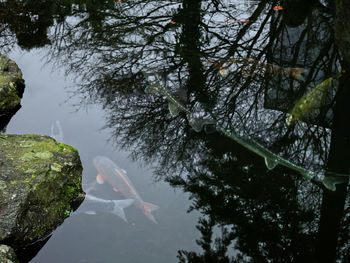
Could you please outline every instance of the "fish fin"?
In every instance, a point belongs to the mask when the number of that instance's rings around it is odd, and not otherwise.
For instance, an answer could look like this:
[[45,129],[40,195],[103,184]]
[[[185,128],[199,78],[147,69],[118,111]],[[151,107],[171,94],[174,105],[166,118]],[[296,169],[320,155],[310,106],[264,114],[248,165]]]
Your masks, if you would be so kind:
[[55,123],[51,125],[51,134],[50,136],[56,140],[58,142],[64,142],[64,136],[62,127],[59,121],[57,119]]
[[91,190],[95,188],[98,183],[97,181],[93,181],[92,183],[86,184],[82,184],[83,189],[85,193],[89,193]]
[[103,175],[102,177],[99,173],[96,178],[97,183],[102,184],[104,183]]
[[130,206],[135,201],[132,199],[127,199],[123,200],[113,200],[114,206],[112,213],[118,216],[124,220],[124,221],[128,223],[128,221],[125,215],[124,208]]
[[153,223],[157,224],[157,222],[151,213],[151,211],[157,210],[159,207],[156,205],[150,203],[144,202],[142,202],[143,207],[143,209],[144,207],[143,212],[147,218],[151,220]]
[[305,73],[305,69],[301,68],[290,68],[290,75],[294,78],[300,81],[305,82],[305,79],[303,75],[301,74],[304,73]]
[[340,176],[326,176],[322,181],[323,185],[328,189],[332,191],[336,191],[336,185],[339,184],[346,183],[348,180],[349,179],[344,176],[342,177]]
[[54,138],[54,126],[52,123],[51,128],[50,136],[53,138]]
[[123,169],[120,170],[125,174],[127,174],[127,171]]
[[168,104],[168,109],[170,113],[171,116],[174,117],[178,116],[181,111],[181,110],[177,105],[172,102],[169,101]]
[[119,191],[115,185],[113,188],[113,189],[115,192],[119,192]]
[[270,170],[274,169],[278,164],[278,161],[277,160],[265,157],[264,160],[265,158],[265,163],[267,168]]
[[145,202],[142,203],[145,208],[146,209],[150,211],[153,211],[159,209],[159,206],[149,203]]

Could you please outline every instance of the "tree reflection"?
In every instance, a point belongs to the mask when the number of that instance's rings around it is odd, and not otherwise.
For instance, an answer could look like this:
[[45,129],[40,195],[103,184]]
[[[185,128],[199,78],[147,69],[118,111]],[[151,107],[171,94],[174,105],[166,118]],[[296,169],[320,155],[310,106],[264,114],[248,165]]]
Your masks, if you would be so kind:
[[[237,262],[267,262],[271,260],[278,262],[298,262],[302,259],[307,260],[313,255],[314,243],[316,239],[318,211],[320,206],[320,194],[318,188],[296,181],[284,169],[280,169],[266,173],[263,163],[252,165],[253,164],[244,165],[244,160],[251,159],[248,151],[246,156],[235,157],[234,151],[221,150],[219,144],[216,149],[211,149],[216,155],[205,161],[190,170],[189,175],[186,179],[174,178],[170,181],[173,185],[181,187],[192,194],[193,204],[192,208],[200,211],[205,215],[210,215],[212,226],[228,226],[222,236],[217,242],[223,242],[230,245],[229,252],[234,246],[238,254],[234,257]],[[182,251],[182,256],[187,255],[187,262],[211,262],[204,260],[192,260],[197,257],[202,259],[206,259],[206,253],[221,254],[212,247],[209,240],[203,236],[202,242],[207,242],[208,249],[203,255],[187,254]],[[230,144],[227,140],[224,144]],[[247,260],[250,257],[252,261]],[[226,262],[218,260],[217,262]]]
[[49,28],[50,27],[64,21],[66,17],[86,12],[86,20],[95,31],[101,31],[99,25],[103,22],[105,17],[103,13],[104,9],[114,5],[114,1],[110,0],[106,1],[96,1],[92,0],[88,1],[72,0],[59,1],[53,0],[43,0],[33,1],[27,0],[23,1],[15,0],[9,1],[0,1],[0,21],[1,25],[0,34],[1,40],[0,47],[4,48],[13,46],[16,42],[20,48],[29,49],[42,47],[51,43]]
[[[287,166],[280,166],[269,172],[261,158],[226,135],[235,133],[248,137],[299,167],[328,175],[325,170],[348,175],[349,124],[348,107],[349,92],[346,88],[347,75],[333,82],[320,108],[316,109],[292,126],[286,124],[287,115],[301,96],[324,80],[347,68],[342,56],[334,43],[334,10],[318,1],[303,3],[305,12],[298,13],[294,22],[295,7],[287,3],[283,12],[273,10],[278,1],[266,1],[233,3],[229,1],[148,1],[94,2],[80,1],[72,14],[76,18],[59,21],[50,35],[52,59],[70,67],[70,71],[78,74],[81,85],[77,94],[82,94],[86,101],[100,103],[108,113],[107,127],[112,128],[118,146],[133,150],[133,158],[159,163],[156,172],[159,177],[192,194],[193,207],[205,215],[198,225],[203,237],[199,243],[205,251],[203,254],[181,251],[178,259],[183,262],[293,262],[341,259],[347,257],[348,238],[344,229],[348,214],[341,222],[347,193],[346,184],[339,184],[335,193],[326,190],[315,180],[310,183],[299,177]],[[177,110],[166,95],[144,93],[149,84],[144,75],[158,75],[161,84],[187,111]],[[215,128],[210,135],[201,130],[195,131],[187,112],[192,113],[202,119],[211,118],[227,132]],[[221,227],[224,235],[216,241],[215,250],[211,245],[211,234],[216,225]],[[226,255],[229,244],[237,249],[237,254]],[[295,76],[296,69],[306,69],[301,78]]]

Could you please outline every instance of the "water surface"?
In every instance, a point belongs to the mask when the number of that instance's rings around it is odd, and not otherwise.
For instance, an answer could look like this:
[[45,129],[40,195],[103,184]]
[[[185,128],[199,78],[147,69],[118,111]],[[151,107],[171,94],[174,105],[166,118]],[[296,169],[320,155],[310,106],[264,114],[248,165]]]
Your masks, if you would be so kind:
[[[51,124],[59,119],[64,129],[65,142],[78,149],[84,166],[83,183],[92,182],[97,174],[90,160],[97,155],[107,156],[125,170],[144,200],[161,206],[154,214],[158,224],[153,224],[135,207],[125,208],[130,224],[111,214],[86,215],[73,213],[56,231],[32,262],[142,262],[334,262],[345,262],[349,256],[348,201],[347,187],[349,172],[349,90],[347,86],[350,60],[346,49],[348,25],[335,14],[347,10],[328,1],[189,1],[123,1],[89,1],[52,1],[27,5],[17,1],[0,3],[9,13],[0,18],[7,34],[3,34],[3,52],[17,61],[24,74],[26,86],[21,110],[14,116],[7,128],[7,133],[30,133],[49,134]],[[101,198],[112,199],[123,198],[103,184],[93,192]]]

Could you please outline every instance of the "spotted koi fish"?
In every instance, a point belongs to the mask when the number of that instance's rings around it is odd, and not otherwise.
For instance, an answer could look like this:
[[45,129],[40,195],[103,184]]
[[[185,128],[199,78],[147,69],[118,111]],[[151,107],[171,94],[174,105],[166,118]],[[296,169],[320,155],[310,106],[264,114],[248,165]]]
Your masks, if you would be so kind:
[[232,59],[227,62],[220,62],[206,61],[206,63],[215,68],[218,69],[219,74],[223,76],[227,75],[230,70],[231,64],[237,64],[239,69],[242,73],[242,74],[246,76],[250,76],[256,73],[256,72],[260,73],[264,73],[278,75],[284,75],[289,76],[297,80],[304,82],[305,80],[303,74],[307,71],[302,68],[284,68],[275,64],[258,61],[250,58],[244,58],[239,60],[237,59]]
[[294,125],[297,120],[300,120],[309,115],[317,109],[319,109],[323,104],[326,98],[329,87],[330,88],[331,84],[334,80],[338,79],[342,76],[345,71],[343,71],[332,77],[328,78],[319,84],[304,95],[297,101],[293,108],[287,116],[286,122],[288,126]]

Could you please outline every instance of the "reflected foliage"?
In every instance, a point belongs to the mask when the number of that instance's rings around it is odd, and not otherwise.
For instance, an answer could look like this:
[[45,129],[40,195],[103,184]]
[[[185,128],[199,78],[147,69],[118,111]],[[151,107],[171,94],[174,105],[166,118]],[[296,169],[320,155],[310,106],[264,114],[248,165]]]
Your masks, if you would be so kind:
[[[205,215],[210,215],[213,226],[221,227],[226,226],[225,231],[217,242],[228,243],[228,236],[232,243],[228,246],[230,251],[234,248],[235,260],[229,262],[267,262],[271,260],[275,261],[298,262],[302,259],[306,260],[312,258],[317,234],[317,227],[318,211],[320,207],[320,191],[315,187],[297,182],[290,175],[281,169],[268,172],[264,169],[264,164],[246,166],[242,165],[242,161],[247,160],[249,155],[238,159],[231,153],[220,149],[218,145],[211,151],[216,153],[216,158],[203,161],[200,166],[192,169],[187,179],[173,178],[170,182],[175,186],[179,186],[192,194],[193,204],[192,208],[200,211]],[[204,253],[218,252],[210,243],[206,244],[210,249]],[[206,261],[192,261],[190,257],[187,262],[208,262]],[[203,236],[202,242],[208,239]]]
[[[131,2],[117,2],[114,7],[106,7],[99,31],[92,25],[88,14],[80,13],[83,18],[79,23],[65,23],[56,38],[65,40],[64,45],[52,47],[52,55],[69,64],[72,71],[78,72],[83,82],[82,89],[87,99],[97,96],[105,108],[111,109],[110,126],[116,127],[116,133],[123,133],[122,144],[129,147],[139,140],[141,134],[147,134],[160,144],[150,148],[147,142],[144,149],[136,151],[157,160],[156,149],[167,148],[161,144],[168,139],[172,145],[182,143],[177,149],[185,148],[181,137],[176,137],[149,120],[167,119],[161,125],[174,128],[189,122],[181,116],[168,118],[164,100],[143,95],[143,85],[137,85],[140,72],[159,73],[172,94],[182,94],[182,101],[191,111],[200,114],[211,113],[229,130],[236,127],[277,154],[299,165],[317,172],[327,169],[331,127],[337,83],[328,89],[323,103],[291,128],[286,125],[287,116],[301,97],[309,90],[339,71],[341,62],[338,51],[334,47],[333,34],[330,28],[333,18],[332,9],[318,3],[300,27],[286,27],[285,16],[272,10],[273,4],[269,1],[262,1],[255,4],[250,12],[244,12],[250,4],[232,6],[228,3],[207,2],[199,5],[197,1],[164,1],[160,7],[152,1]],[[249,18],[252,23],[246,24],[238,22]],[[293,71],[294,68],[303,69],[303,73]],[[243,64],[238,61],[256,61]],[[293,74],[299,74],[300,78],[294,78]],[[337,172],[347,174],[347,170]]]
[[[48,12],[41,35],[46,35],[41,41],[30,46],[38,46],[51,42],[50,51],[51,61],[68,67],[68,73],[76,74],[81,85],[74,95],[81,95],[85,103],[100,103],[107,113],[106,127],[111,128],[117,146],[133,151],[132,156],[136,159],[156,163],[155,171],[159,178],[191,194],[193,204],[191,209],[198,210],[204,215],[197,226],[203,237],[198,242],[205,252],[199,253],[181,250],[178,257],[180,262],[314,262],[341,260],[349,256],[347,176],[336,182],[330,176],[349,175],[349,114],[349,90],[346,86],[350,72],[343,53],[339,51],[334,40],[335,7],[332,1],[215,1],[173,0],[159,1],[120,1],[70,1],[63,13],[57,11]],[[317,180],[308,182],[297,174],[295,166],[336,184],[336,192],[327,191]],[[258,144],[292,165],[277,166],[270,157],[265,163],[257,149]],[[255,142],[255,147],[249,147],[231,138],[230,133]],[[153,90],[164,88],[162,92],[152,92],[152,80],[146,76],[157,76],[158,85]],[[13,22],[7,22],[10,31],[18,35]],[[279,11],[272,8],[279,4],[285,8]],[[342,69],[346,72],[340,77],[335,77]],[[51,30],[46,30],[49,25],[55,25]]]
[[[257,262],[279,261],[298,262],[323,257],[327,251],[334,258],[344,257],[342,248],[346,247],[347,238],[338,238],[338,226],[343,226],[339,213],[330,222],[328,217],[343,210],[346,191],[339,190],[331,197],[315,180],[312,185],[296,176],[292,169],[278,166],[273,170],[266,169],[263,160],[226,134],[235,134],[250,138],[275,154],[304,169],[327,176],[327,171],[340,174],[348,174],[349,168],[345,161],[340,166],[337,157],[348,153],[345,137],[336,131],[349,129],[337,120],[349,107],[338,98],[347,77],[340,78],[321,86],[328,87],[320,92],[312,92],[324,81],[347,68],[334,42],[334,7],[317,1],[288,3],[282,13],[272,8],[279,3],[272,1],[244,2],[233,4],[229,1],[209,1],[205,2],[185,0],[181,1],[123,1],[105,9],[98,27],[92,25],[87,15],[82,11],[80,22],[63,22],[54,38],[66,40],[63,45],[58,42],[51,49],[52,59],[70,65],[70,70],[80,75],[81,90],[77,92],[83,95],[88,102],[100,102],[108,113],[107,127],[112,128],[118,145],[133,150],[133,158],[157,163],[156,172],[158,177],[192,194],[193,208],[210,217],[209,221],[201,220],[198,226],[204,237],[198,243],[206,250],[203,254],[181,251],[178,258],[182,262]],[[146,93],[149,82],[144,75],[157,75],[159,82],[167,92]],[[224,229],[222,237],[211,243],[210,234],[215,225]],[[213,129],[204,129],[213,119],[226,133]],[[287,120],[295,107],[300,110],[292,126]],[[331,223],[332,239],[324,239],[331,234],[323,229],[323,222]],[[333,201],[339,205],[333,213],[329,210]],[[313,98],[299,103],[305,94]],[[235,249],[236,253],[227,255],[230,246]],[[266,164],[270,169],[276,166],[268,160]],[[296,4],[304,12],[296,12]],[[329,243],[331,248],[321,249]],[[332,178],[326,177],[328,181],[335,182]],[[207,125],[203,125],[203,120],[208,120]],[[302,110],[305,104],[308,112]],[[344,189],[345,183],[338,187]]]
[[0,48],[8,48],[16,44],[24,49],[29,49],[42,47],[51,43],[52,32],[50,32],[49,28],[62,22],[68,17],[81,14],[82,11],[86,12],[86,21],[89,22],[92,28],[97,31],[101,31],[100,25],[105,18],[102,11],[109,6],[114,5],[114,1],[110,0],[106,1],[96,1],[66,0],[62,1],[50,0],[49,1],[43,0],[34,1],[26,0],[10,0],[8,1],[1,1],[0,6],[0,38],[1,36]]

